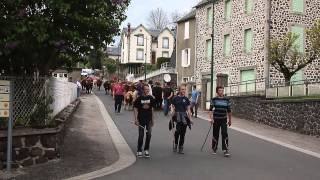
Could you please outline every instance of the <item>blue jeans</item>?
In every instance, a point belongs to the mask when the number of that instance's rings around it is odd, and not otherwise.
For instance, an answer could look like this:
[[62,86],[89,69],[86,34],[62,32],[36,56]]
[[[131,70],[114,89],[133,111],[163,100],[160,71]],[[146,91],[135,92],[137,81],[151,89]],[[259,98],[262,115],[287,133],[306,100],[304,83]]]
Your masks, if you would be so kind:
[[168,115],[170,108],[170,101],[167,99],[162,100],[164,101],[164,103],[163,110],[165,115]]

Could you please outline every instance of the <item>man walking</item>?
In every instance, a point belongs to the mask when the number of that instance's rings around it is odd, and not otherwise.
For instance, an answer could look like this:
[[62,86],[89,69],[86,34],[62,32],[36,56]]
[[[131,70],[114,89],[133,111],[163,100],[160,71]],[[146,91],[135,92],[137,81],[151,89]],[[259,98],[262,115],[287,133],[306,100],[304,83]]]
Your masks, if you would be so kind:
[[174,114],[173,118],[176,123],[176,130],[174,135],[175,137],[173,151],[176,152],[178,147],[178,153],[180,154],[184,154],[183,149],[185,138],[185,136],[187,127],[188,125],[190,129],[193,123],[191,119],[190,102],[188,98],[185,95],[186,90],[186,86],[184,85],[180,85],[178,91],[179,91],[177,96],[175,96],[172,100],[172,106]]
[[169,87],[167,83],[166,82],[162,92],[163,96],[162,94],[163,98],[163,110],[166,117],[168,114],[171,103],[171,98],[173,97],[174,93],[172,89],[172,88]]
[[161,108],[162,100],[162,88],[160,87],[160,83],[158,82],[156,82],[154,87],[152,88],[153,94],[153,95],[155,98],[155,107],[156,109],[160,109]]
[[200,92],[196,89],[196,84],[195,86],[194,84],[192,93],[191,98],[191,112],[193,117],[193,114],[196,119],[197,117],[197,115],[199,103]]
[[117,84],[114,86],[113,91],[113,97],[115,101],[115,113],[119,113],[121,112],[121,108],[124,98],[124,88],[121,82],[121,80],[119,80]]
[[229,150],[228,147],[228,135],[227,128],[228,130],[228,125],[231,126],[231,110],[230,101],[228,98],[224,97],[224,88],[220,86],[219,85],[216,89],[217,97],[216,97],[212,99],[211,98],[210,111],[214,111],[209,113],[211,122],[213,127],[213,131],[212,146],[213,154],[216,154],[218,145],[220,128],[221,128],[222,142],[222,149],[224,152],[224,156],[226,157],[230,156]]
[[134,111],[135,123],[139,128],[139,133],[137,149],[137,157],[141,157],[143,156],[142,149],[145,131],[146,129],[146,138],[144,148],[144,156],[148,158],[151,157],[149,153],[151,136],[152,127],[154,124],[154,109],[153,111],[154,103],[154,98],[148,93],[150,93],[150,89],[148,85],[144,85],[143,88],[144,91],[142,96],[139,96],[134,103]]

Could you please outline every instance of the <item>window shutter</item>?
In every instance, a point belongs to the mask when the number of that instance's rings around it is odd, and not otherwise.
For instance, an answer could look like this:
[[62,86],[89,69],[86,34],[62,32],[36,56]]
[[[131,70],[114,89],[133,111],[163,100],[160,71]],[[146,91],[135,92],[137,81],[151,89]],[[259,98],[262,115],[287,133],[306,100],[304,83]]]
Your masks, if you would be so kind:
[[304,53],[305,49],[304,44],[305,41],[304,28],[300,26],[292,26],[292,33],[293,33],[299,36],[297,40],[295,41],[295,45],[299,46],[298,47],[299,52]]
[[292,0],[292,8],[293,12],[297,12],[302,13],[304,12],[304,1],[306,0]]

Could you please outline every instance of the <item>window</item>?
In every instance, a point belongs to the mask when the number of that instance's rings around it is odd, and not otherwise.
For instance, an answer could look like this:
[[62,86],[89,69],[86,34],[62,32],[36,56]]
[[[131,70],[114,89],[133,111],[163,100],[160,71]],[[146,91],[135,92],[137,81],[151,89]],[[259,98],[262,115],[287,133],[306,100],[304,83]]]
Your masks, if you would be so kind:
[[61,73],[59,73],[59,77],[62,78],[63,76],[63,74]]
[[210,26],[212,26],[213,18],[213,11],[212,7],[209,7],[207,10],[207,22],[208,26],[212,27]]
[[65,73],[64,72],[64,77],[67,78],[69,76]]
[[190,66],[190,49],[184,49],[183,51],[182,49],[181,63],[182,67],[186,67]]
[[252,14],[253,10],[253,1],[255,0],[245,0],[245,14]]
[[169,47],[169,38],[165,37],[164,39],[163,37],[162,46],[162,47],[168,49]]
[[231,54],[231,43],[230,34],[228,34],[224,36],[224,55],[226,56],[230,56]]
[[187,83],[189,81],[189,77],[183,77],[182,80],[183,83]]
[[246,53],[251,53],[252,51],[253,38],[252,29],[246,29],[245,32],[244,47],[245,54]]
[[56,77],[57,77],[57,73],[54,73],[53,76]]
[[189,21],[185,22],[184,36],[184,39],[189,39]]
[[242,92],[250,92],[255,91],[255,73],[254,69],[249,69],[251,70],[242,70],[240,73],[241,78],[240,76],[241,81],[240,90]]
[[211,60],[212,56],[212,43],[211,39],[210,39],[206,41],[206,56],[208,57],[206,57],[208,61]]
[[162,53],[162,57],[169,57],[169,52],[167,51],[163,51]]
[[294,12],[303,13],[304,11],[304,1],[306,0],[292,0],[292,11]]
[[137,60],[143,60],[144,58],[144,50],[142,49],[137,49]]
[[140,46],[144,46],[144,36],[142,35],[138,35],[137,38],[137,45]]
[[230,21],[231,19],[232,5],[232,1],[230,0],[226,0],[225,3],[225,14],[224,12],[225,19],[226,21]]
[[297,45],[298,50],[300,53],[304,53],[305,49],[304,44],[305,42],[304,27],[300,26],[292,26],[292,33],[296,34],[297,36],[298,34],[298,38],[295,42],[296,47]]

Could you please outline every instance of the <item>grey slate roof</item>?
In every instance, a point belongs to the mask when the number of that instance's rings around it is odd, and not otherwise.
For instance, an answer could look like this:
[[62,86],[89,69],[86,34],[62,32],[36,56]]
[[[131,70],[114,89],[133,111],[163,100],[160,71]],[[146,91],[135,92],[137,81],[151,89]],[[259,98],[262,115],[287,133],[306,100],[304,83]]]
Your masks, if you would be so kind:
[[203,0],[199,2],[195,7],[197,8],[201,6],[205,5],[209,3],[212,3],[211,0]]
[[119,56],[121,55],[120,50],[120,48],[118,47],[107,47],[107,53],[108,55]]
[[[154,38],[158,37],[161,32],[161,30],[159,30],[147,29]],[[128,32],[128,28],[123,28],[123,33],[127,34]],[[137,27],[132,27],[131,30],[131,32],[135,30],[136,28]]]
[[191,19],[194,19],[196,15],[196,9],[193,9],[193,10],[177,21],[177,23],[179,23],[187,21]]

